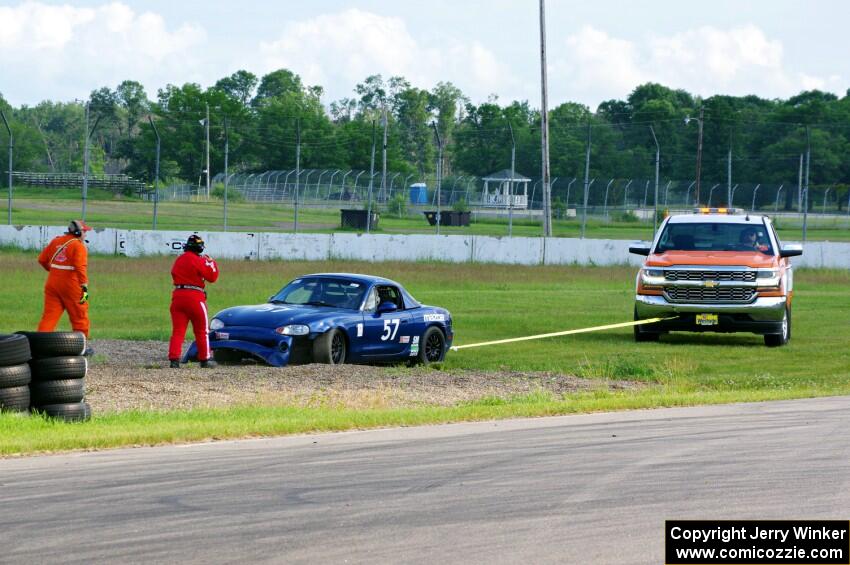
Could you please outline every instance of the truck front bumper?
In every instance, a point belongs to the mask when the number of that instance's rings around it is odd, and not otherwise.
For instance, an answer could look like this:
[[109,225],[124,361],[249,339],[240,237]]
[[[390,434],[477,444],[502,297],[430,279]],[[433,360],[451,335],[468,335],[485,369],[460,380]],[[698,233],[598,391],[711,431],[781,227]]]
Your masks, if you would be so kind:
[[[786,297],[759,297],[751,303],[741,304],[673,303],[666,300],[663,296],[645,295],[637,295],[635,303],[636,318],[643,319],[659,317],[672,319],[644,326],[645,331],[650,332],[672,331],[723,332],[750,332],[758,334],[770,334],[781,333],[785,313]],[[695,319],[697,314],[718,314],[718,325],[697,325]]]

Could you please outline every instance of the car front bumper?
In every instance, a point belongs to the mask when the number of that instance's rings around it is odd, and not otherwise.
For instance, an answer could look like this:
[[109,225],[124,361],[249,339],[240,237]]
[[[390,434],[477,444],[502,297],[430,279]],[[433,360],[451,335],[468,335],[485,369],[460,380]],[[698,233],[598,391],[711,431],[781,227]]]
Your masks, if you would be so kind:
[[[785,313],[786,297],[758,297],[752,302],[744,304],[674,303],[667,301],[663,296],[645,295],[637,295],[635,303],[636,315],[638,319],[656,318],[673,318],[665,321],[642,326],[645,332],[664,331],[729,332],[750,332],[760,334],[768,334],[781,333]],[[718,324],[708,326],[696,324],[696,314],[718,314]]]
[[[298,363],[309,362],[311,355],[311,343],[310,336],[297,337],[281,335],[268,328],[228,327],[218,330],[209,332],[210,348],[213,353],[218,350],[246,353],[246,357],[253,357],[275,367],[282,367],[292,363]],[[193,341],[183,358],[184,362],[197,360],[197,345]]]

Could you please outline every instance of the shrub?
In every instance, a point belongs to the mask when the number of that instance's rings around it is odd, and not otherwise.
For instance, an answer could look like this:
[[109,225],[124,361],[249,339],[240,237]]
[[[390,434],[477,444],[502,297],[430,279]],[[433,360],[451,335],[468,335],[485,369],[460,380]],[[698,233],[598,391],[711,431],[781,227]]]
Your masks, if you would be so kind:
[[406,216],[407,212],[407,200],[404,194],[399,192],[394,195],[387,203],[387,209],[388,213],[398,218],[402,218]]
[[458,212],[465,212],[469,211],[469,207],[467,202],[465,198],[459,198],[453,203],[452,207],[453,211]]
[[563,199],[556,197],[552,202],[552,211],[555,217],[559,219],[563,219],[566,214],[567,206]]
[[622,222],[631,223],[635,223],[640,221],[638,217],[633,211],[630,210],[623,212],[619,216],[618,220]]
[[[244,201],[244,196],[241,191],[236,190],[232,187],[228,187],[227,195],[228,199],[228,202],[239,202]],[[211,197],[223,200],[224,198],[224,183],[215,183],[211,190]]]

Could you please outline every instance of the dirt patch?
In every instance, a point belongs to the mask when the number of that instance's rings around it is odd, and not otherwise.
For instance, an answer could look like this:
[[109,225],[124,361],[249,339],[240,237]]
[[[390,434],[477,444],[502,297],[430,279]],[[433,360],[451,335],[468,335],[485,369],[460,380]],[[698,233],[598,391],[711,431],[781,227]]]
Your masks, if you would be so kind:
[[357,365],[331,366],[314,364],[276,368],[258,365],[226,366],[202,370],[195,362],[174,370],[167,367],[167,343],[114,340],[94,340],[91,344],[96,350],[86,381],[87,399],[97,413],[137,410],[164,410],[227,406],[247,404],[380,408],[437,405],[447,406],[487,397],[503,398],[542,391],[560,394],[597,389],[632,389],[643,386],[636,382],[590,380],[562,374],[540,372],[445,370],[417,367],[377,367]]

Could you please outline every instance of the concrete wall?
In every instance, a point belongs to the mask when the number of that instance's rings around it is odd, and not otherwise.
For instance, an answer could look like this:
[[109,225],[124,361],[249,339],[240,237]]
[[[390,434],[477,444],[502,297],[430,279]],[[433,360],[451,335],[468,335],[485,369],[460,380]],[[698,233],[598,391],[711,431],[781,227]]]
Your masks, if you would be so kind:
[[[560,238],[537,238],[448,235],[400,235],[337,233],[331,234],[306,234],[251,232],[198,232],[205,238],[210,255],[217,258],[253,260],[311,260],[342,259],[374,262],[385,261],[422,261],[431,260],[460,263],[471,262],[516,264],[579,265],[640,265],[643,258],[627,253],[631,240],[611,240]],[[87,233],[89,249],[94,253],[126,255],[132,257],[151,255],[175,255],[180,253],[189,231],[163,231],[100,229]],[[793,260],[797,267],[850,269],[850,243],[808,242],[804,255]],[[0,225],[0,244],[33,250],[41,249],[51,238],[64,232],[66,228],[54,226],[14,226]]]

